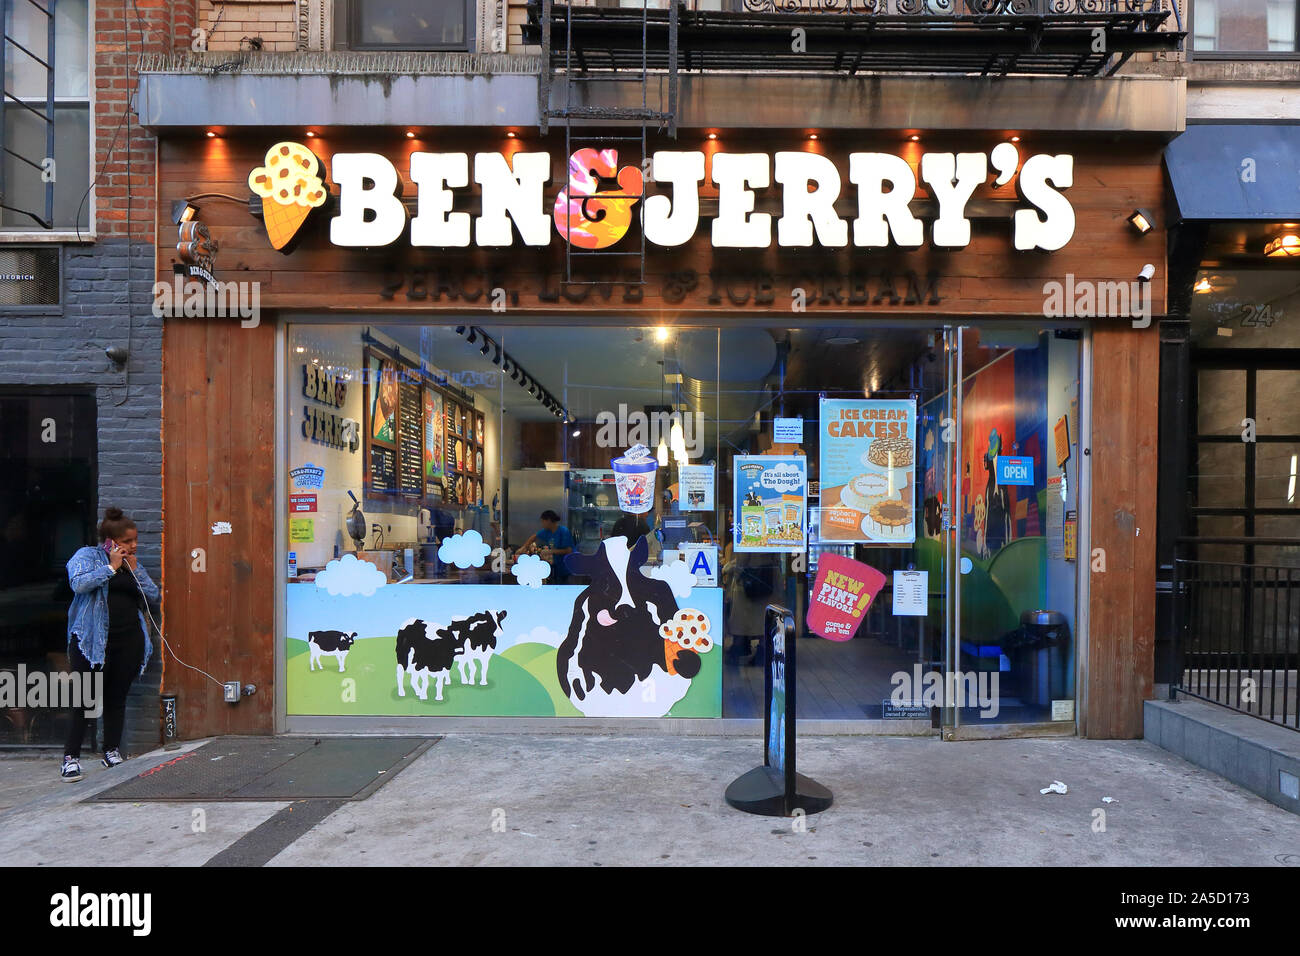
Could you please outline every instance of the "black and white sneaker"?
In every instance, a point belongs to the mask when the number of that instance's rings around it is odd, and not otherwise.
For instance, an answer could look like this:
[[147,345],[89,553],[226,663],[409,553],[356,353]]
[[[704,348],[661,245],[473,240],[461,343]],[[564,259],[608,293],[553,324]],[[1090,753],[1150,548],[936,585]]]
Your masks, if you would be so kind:
[[82,772],[79,759],[68,755],[64,755],[61,768],[61,779],[70,782],[82,780]]
[[104,753],[101,761],[106,768],[111,768],[121,764],[124,760],[117,748]]

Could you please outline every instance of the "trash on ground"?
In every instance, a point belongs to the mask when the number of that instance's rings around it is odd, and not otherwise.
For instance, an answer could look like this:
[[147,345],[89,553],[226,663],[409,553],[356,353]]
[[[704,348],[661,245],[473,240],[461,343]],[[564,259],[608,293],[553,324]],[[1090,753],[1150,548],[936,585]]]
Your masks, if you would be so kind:
[[1060,781],[1053,781],[1053,783],[1047,787],[1040,790],[1040,794],[1057,793],[1062,794],[1066,794],[1068,791],[1067,785]]

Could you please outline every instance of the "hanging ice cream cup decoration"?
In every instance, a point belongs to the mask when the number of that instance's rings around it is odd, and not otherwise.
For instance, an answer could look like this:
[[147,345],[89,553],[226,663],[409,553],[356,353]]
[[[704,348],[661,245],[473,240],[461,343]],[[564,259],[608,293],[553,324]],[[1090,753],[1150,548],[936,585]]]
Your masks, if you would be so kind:
[[634,514],[648,513],[654,507],[655,474],[659,463],[645,445],[638,444],[627,450],[624,456],[610,460],[614,474],[619,506],[623,511]]

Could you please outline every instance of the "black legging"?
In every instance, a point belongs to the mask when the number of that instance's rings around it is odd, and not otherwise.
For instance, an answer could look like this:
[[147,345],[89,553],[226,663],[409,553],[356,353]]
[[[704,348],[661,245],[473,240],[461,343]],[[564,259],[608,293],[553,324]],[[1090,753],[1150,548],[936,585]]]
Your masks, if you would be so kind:
[[[143,634],[137,647],[132,647],[130,639],[109,639],[103,673],[102,749],[106,752],[119,749],[123,731],[126,701],[132,683],[140,671],[143,655]],[[65,753],[79,758],[87,721],[84,710],[75,708],[70,711],[71,718]],[[74,638],[70,649],[69,664],[74,673],[90,672],[93,668],[83,655]]]

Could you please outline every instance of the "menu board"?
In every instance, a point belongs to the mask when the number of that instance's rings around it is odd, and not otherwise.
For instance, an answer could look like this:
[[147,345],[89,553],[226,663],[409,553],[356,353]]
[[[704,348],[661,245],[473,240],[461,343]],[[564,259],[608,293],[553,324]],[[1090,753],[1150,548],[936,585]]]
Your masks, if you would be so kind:
[[398,459],[399,463],[398,476],[399,489],[404,494],[421,496],[423,489],[422,430],[422,414],[421,391],[419,385],[402,383],[399,392]]
[[426,480],[432,482],[442,476],[445,470],[444,447],[445,425],[443,397],[431,389],[424,389],[424,467]]
[[397,487],[397,455],[394,450],[377,445],[371,445],[370,473],[371,488],[374,493],[395,491]]

